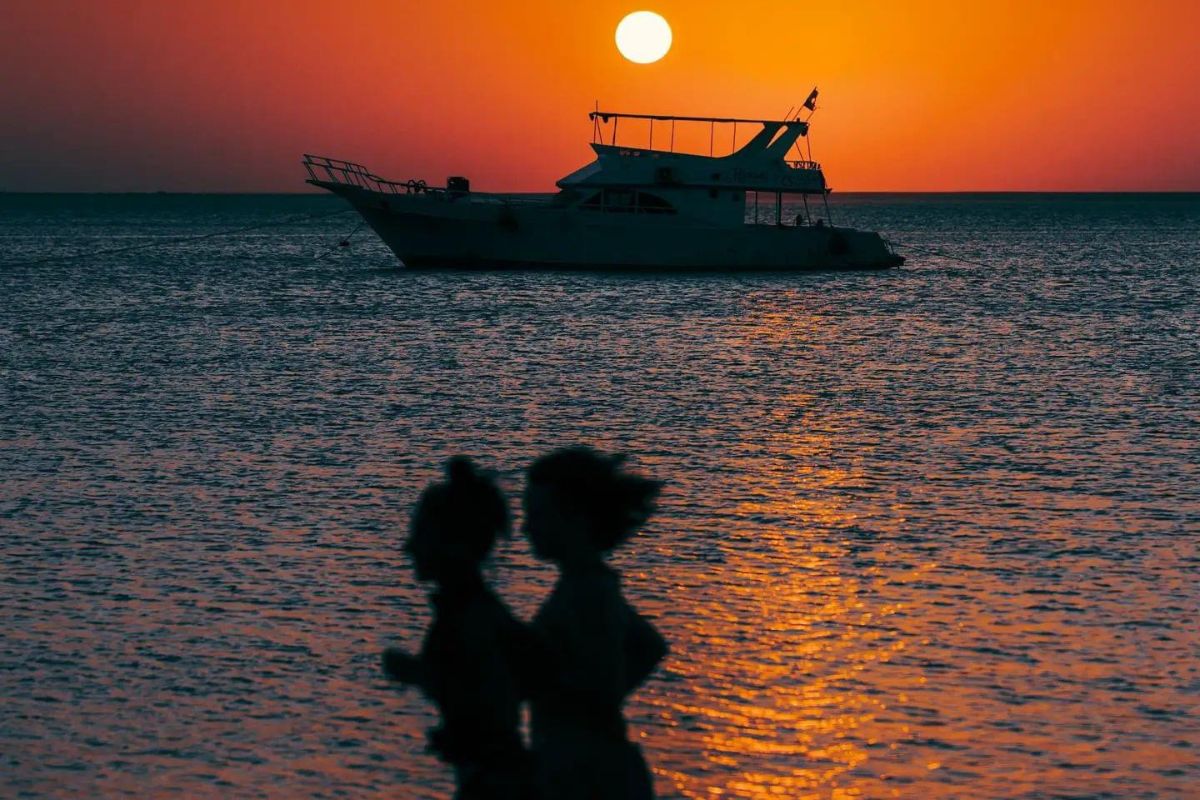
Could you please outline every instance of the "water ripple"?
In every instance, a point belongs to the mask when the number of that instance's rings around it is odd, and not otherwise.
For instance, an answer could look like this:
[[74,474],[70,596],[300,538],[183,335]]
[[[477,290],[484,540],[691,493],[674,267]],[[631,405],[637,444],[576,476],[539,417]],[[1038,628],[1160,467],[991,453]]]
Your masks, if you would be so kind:
[[[499,470],[513,492],[534,455],[576,440],[633,454],[637,467],[670,480],[661,513],[619,560],[630,597],[672,640],[672,656],[628,708],[665,797],[1187,797],[1200,779],[1199,471],[1200,369],[1196,198],[859,198],[845,199],[835,212],[912,244],[995,265],[990,270],[939,257],[916,257],[902,271],[865,275],[635,276],[405,273],[367,236],[347,252],[317,259],[350,226],[340,218],[152,252],[0,271],[0,555],[1,792],[7,796],[250,797],[446,796],[449,777],[423,746],[432,711],[417,695],[393,692],[377,675],[376,654],[386,642],[416,643],[429,617],[399,546],[408,508],[445,455],[468,451]],[[82,198],[1,199],[0,229],[12,258],[146,237],[202,233],[332,208],[318,198]],[[554,577],[516,542],[501,550],[490,574],[518,610],[529,615]]]

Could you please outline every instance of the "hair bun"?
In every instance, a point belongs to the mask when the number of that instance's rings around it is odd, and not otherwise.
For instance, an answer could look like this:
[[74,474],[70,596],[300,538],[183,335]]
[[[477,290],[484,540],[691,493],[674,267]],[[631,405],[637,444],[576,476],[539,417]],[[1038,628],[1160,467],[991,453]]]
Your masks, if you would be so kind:
[[465,456],[455,456],[447,461],[445,468],[447,476],[452,484],[466,484],[478,482],[481,476],[470,458]]

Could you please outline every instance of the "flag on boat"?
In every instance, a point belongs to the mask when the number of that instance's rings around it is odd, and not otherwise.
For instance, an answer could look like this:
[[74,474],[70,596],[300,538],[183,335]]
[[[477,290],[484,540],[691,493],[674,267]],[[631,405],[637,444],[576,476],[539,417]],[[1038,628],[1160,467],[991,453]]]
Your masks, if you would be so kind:
[[818,89],[814,87],[814,88],[802,105],[811,111],[815,111],[816,105],[816,100],[818,96]]

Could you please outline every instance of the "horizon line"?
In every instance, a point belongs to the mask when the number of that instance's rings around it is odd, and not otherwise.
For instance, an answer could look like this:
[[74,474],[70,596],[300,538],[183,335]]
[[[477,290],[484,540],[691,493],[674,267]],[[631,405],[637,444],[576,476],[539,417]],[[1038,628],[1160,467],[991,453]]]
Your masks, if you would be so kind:
[[[1194,189],[979,189],[957,190],[905,190],[872,189],[831,191],[829,196],[870,194],[875,195],[1183,195],[1200,194],[1199,187]],[[0,189],[0,196],[43,196],[66,195],[89,196],[107,195],[116,196],[221,196],[227,197],[280,196],[340,198],[327,192],[299,190],[254,190],[250,191],[228,190],[10,190]],[[506,192],[502,194],[539,194],[554,195],[555,191],[540,192]],[[494,192],[479,192],[484,195]]]

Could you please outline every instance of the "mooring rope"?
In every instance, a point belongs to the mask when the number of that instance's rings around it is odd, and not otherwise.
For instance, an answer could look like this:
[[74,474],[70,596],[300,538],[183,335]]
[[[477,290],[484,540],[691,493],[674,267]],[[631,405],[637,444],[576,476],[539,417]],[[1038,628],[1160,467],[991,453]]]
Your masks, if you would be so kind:
[[341,249],[348,248],[354,235],[358,233],[366,224],[365,220],[361,220],[349,234],[340,239],[323,252],[315,256],[315,260],[321,260]]
[[136,251],[171,245],[222,237],[257,230],[282,226],[304,221],[321,219],[355,212],[354,209],[349,208],[320,214],[298,215],[279,220],[189,236],[169,237],[120,247],[49,256],[23,261],[0,262],[0,268],[21,267]]

